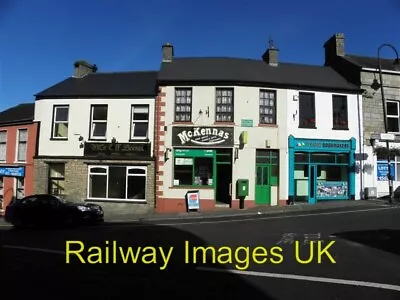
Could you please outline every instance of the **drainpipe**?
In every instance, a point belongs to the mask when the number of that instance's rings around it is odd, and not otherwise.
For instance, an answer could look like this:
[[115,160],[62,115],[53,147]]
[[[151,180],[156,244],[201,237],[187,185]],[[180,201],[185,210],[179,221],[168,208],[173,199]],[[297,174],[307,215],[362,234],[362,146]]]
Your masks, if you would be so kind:
[[[363,134],[362,130],[363,126],[361,117],[362,118],[360,110],[361,109],[360,102],[360,96],[361,95],[357,94],[357,102],[358,120],[359,148],[359,153],[364,153],[364,147]],[[364,195],[363,182],[363,175],[364,161],[360,159],[360,200],[364,200],[365,199]]]

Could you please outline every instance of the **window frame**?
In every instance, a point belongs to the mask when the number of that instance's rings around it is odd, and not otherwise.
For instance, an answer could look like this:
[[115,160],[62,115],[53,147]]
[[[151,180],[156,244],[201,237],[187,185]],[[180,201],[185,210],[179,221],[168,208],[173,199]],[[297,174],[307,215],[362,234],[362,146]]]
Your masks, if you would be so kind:
[[[108,122],[108,104],[93,104],[91,105],[90,118],[90,127],[89,140],[100,140],[102,141],[107,140]],[[107,116],[106,120],[94,120],[93,118],[95,109],[100,107],[105,107],[107,111]],[[95,126],[93,125],[97,124],[101,124],[100,123],[104,124],[105,123],[106,124],[106,128],[105,135],[103,136],[95,136],[93,135]]]
[[[339,95],[333,94],[332,97],[332,129],[335,130],[349,130],[348,106],[348,97],[345,95]],[[335,111],[335,102],[338,103],[339,107],[343,102],[345,105],[345,112],[344,110],[345,117],[344,119],[338,118],[340,117],[335,118],[335,113],[337,112],[341,113],[342,111],[341,110],[337,111]],[[346,123],[340,124],[343,120]],[[335,121],[336,121],[340,122],[339,123],[338,125]]]
[[[150,105],[148,104],[132,104],[131,107],[131,115],[130,134],[130,140],[145,140],[149,139],[150,119]],[[134,120],[134,112],[135,108],[146,108],[147,110],[147,120]],[[142,123],[142,124],[146,123],[147,125],[147,131],[146,136],[136,136],[134,135],[135,131],[135,127],[136,123]]]
[[[400,101],[392,100],[386,100],[385,102],[386,118],[387,128],[388,132],[395,133],[399,133],[400,131]],[[388,109],[387,104],[390,103],[395,103],[397,106],[397,116],[395,115],[389,115],[388,113]],[[389,119],[397,119],[397,121],[398,131],[390,131],[389,128]]]
[[[87,173],[87,200],[111,201],[147,203],[147,196],[148,198],[147,189],[148,185],[147,180],[148,171],[146,166],[121,165],[89,165]],[[109,173],[110,175],[109,169],[114,167],[121,168],[125,168],[125,198],[108,198],[109,192],[109,186],[110,178]],[[145,199],[133,199],[127,198],[128,190],[128,183],[129,177],[145,177],[145,188],[144,186],[145,194]],[[106,176],[106,193],[105,197],[90,197],[91,192],[90,187],[91,175],[95,175]],[[131,169],[137,169],[145,172],[141,174],[129,174],[129,170],[133,170]],[[91,172],[91,169],[101,168],[100,169],[106,170],[106,173],[101,173]]]
[[[180,88],[175,88],[174,93],[174,122],[187,123],[188,123],[192,122],[192,118],[193,100],[193,88],[191,87],[178,87]],[[177,107],[178,107],[181,106],[190,107],[190,112],[185,112],[177,111]],[[186,102],[183,106],[181,103],[177,103],[177,98],[179,97],[183,97],[186,101]],[[177,116],[181,116],[183,114],[188,115],[190,119],[186,120],[182,120]],[[187,104],[187,98],[190,97],[190,104]],[[178,97],[178,92],[184,92],[184,95],[179,95]],[[188,92],[190,92],[190,94],[188,97]]]
[[[65,184],[65,163],[59,163],[55,162],[53,163],[49,163],[48,166],[48,186],[47,191],[48,189],[48,194],[55,196],[62,196],[66,194],[62,193],[57,194],[53,193],[51,188],[53,181],[53,180],[59,182],[59,181],[63,181]],[[63,176],[61,177],[52,177],[51,174],[51,167],[55,165],[63,165]]]
[[[316,129],[316,116],[315,93],[309,92],[299,92],[299,123],[298,127],[302,129]],[[302,122],[302,121],[307,118],[303,118],[302,114],[304,114],[304,108],[302,108],[302,96],[311,96],[312,102],[312,116],[308,119],[312,121],[308,123],[312,124],[308,126],[307,125],[303,125]]]
[[[235,97],[234,88],[232,87],[216,87],[215,90],[215,122],[218,123],[234,123],[235,113],[235,104],[234,106],[235,101]],[[221,98],[221,102],[222,102],[222,97],[229,97],[231,98],[231,112],[218,112],[218,107],[221,106],[227,106],[226,104],[220,103],[218,103],[218,99]],[[225,115],[229,115],[231,116],[231,120],[218,120],[218,116],[223,116]],[[222,93],[223,91],[227,91],[231,92],[231,96],[223,96]],[[219,95],[220,91],[222,95]]]
[[[264,89],[260,89],[259,92],[259,124],[264,125],[276,125],[277,123],[277,91],[275,90]],[[261,102],[263,100],[271,100],[270,96],[269,98],[262,97],[262,93],[263,94],[267,93],[270,95],[273,95],[273,104],[272,109],[271,107],[270,105],[262,105]],[[262,113],[262,108],[265,108],[264,109],[268,108],[273,110],[273,111],[272,115],[268,114]],[[268,116],[272,116],[273,120],[270,124],[270,122],[265,122],[263,121],[263,117],[270,117]]]
[[[23,163],[27,162],[28,144],[28,138],[29,140],[28,133],[28,128],[18,128],[17,132],[16,145],[17,145],[15,153],[16,156],[15,159],[16,162]],[[20,160],[19,158],[20,154],[19,156],[20,147],[21,143],[23,143],[26,145],[25,150],[24,160]],[[21,132],[24,131],[26,132],[26,140],[21,142],[20,137],[20,132]]]
[[8,131],[6,130],[0,130],[0,135],[4,133],[5,138],[4,142],[0,140],[0,145],[2,148],[4,144],[4,159],[1,159],[1,156],[0,158],[0,162],[6,162],[7,160],[7,145],[8,135]]
[[[52,129],[51,127],[51,139],[56,140],[68,140],[69,128],[69,122],[70,110],[70,106],[66,104],[67,105],[54,105],[53,108]],[[55,136],[56,132],[56,124],[67,124],[67,133],[66,137],[59,137]],[[60,108],[67,108],[68,110],[68,114],[67,121],[56,121],[57,115],[57,110]]]

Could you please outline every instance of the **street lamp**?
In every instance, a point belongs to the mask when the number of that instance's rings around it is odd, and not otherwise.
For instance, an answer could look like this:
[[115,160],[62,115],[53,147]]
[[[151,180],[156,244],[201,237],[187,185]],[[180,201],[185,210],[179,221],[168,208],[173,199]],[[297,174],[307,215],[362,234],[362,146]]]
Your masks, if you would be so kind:
[[[379,78],[380,84],[375,77],[371,86],[374,90],[381,89],[381,95],[384,117],[385,133],[388,133],[388,123],[387,116],[386,103],[384,93],[382,70],[380,55],[380,52],[383,47],[388,47],[392,49],[396,54],[396,58],[394,61],[394,65],[400,64],[400,61],[398,52],[394,46],[386,43],[381,45],[378,49],[377,53],[379,70]],[[389,140],[387,140],[386,143],[387,152],[388,170],[389,195],[389,203],[392,204],[393,200],[393,177],[391,173],[391,164],[390,149]]]

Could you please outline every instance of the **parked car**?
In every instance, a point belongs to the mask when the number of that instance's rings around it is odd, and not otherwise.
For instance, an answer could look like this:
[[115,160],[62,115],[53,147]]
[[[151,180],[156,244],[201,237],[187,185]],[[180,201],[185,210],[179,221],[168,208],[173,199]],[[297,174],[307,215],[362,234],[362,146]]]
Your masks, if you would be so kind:
[[91,224],[103,222],[104,218],[104,213],[102,207],[96,204],[87,203],[79,200],[75,200],[67,197],[63,197],[46,194],[37,194],[24,197],[24,198],[12,201],[10,205],[7,206],[5,214],[5,221],[19,228],[30,226],[47,226],[66,225]]

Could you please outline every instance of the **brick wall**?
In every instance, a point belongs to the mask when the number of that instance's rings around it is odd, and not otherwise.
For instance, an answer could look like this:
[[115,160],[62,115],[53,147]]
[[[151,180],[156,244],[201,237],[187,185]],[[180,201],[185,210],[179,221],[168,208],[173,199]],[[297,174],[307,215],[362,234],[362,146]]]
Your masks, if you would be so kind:
[[[59,159],[54,158],[50,159],[35,159],[34,163],[35,179],[35,193],[48,193],[48,174],[49,170],[48,163],[54,163],[61,162],[65,163],[65,186],[66,194],[79,199],[83,200],[87,198],[88,170],[88,164],[99,164],[101,162],[97,160],[75,159]],[[142,214],[154,212],[155,198],[155,184],[154,180],[155,172],[155,161],[138,161],[134,163],[131,161],[102,160],[101,163],[105,165],[110,164],[133,165],[137,164],[140,165],[146,164],[147,168],[147,174],[146,183],[147,187],[146,194],[147,203],[136,203],[113,201],[111,202],[97,201],[104,209],[106,214],[111,215],[115,214],[119,215],[124,214]],[[89,201],[94,203],[96,201]]]
[[[379,81],[379,74],[370,72],[361,72],[361,88],[367,91],[367,96],[363,96],[363,111],[364,133],[364,145],[370,145],[370,138],[372,133],[379,133],[384,132],[384,119],[381,94],[380,89],[375,91],[370,87],[375,77]],[[388,75],[384,74],[383,77],[385,98],[388,100],[395,100],[400,101],[400,75]]]

